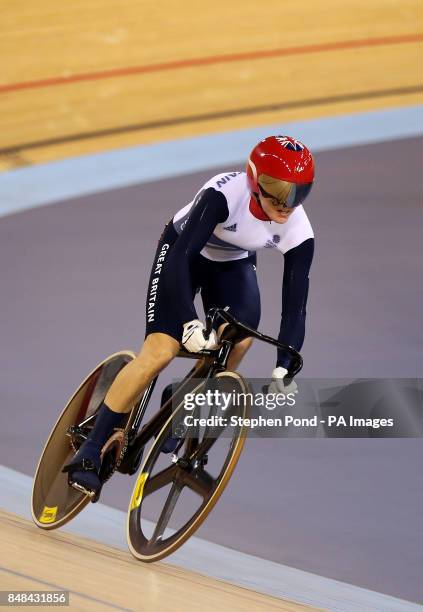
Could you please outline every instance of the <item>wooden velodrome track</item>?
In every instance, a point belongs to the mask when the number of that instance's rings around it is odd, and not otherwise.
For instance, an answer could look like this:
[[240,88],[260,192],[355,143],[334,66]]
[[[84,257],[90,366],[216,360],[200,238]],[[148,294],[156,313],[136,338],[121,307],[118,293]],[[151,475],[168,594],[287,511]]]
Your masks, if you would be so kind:
[[70,606],[72,610],[123,609],[162,612],[174,612],[200,609],[205,612],[221,610],[234,612],[250,610],[259,611],[278,610],[288,612],[306,612],[318,609],[280,600],[267,596],[161,563],[150,565],[140,564],[128,554],[92,541],[59,532],[42,532],[29,522],[7,513],[0,511],[0,536],[2,544],[2,556],[7,562],[7,570],[0,571],[0,590],[64,590],[70,592]]
[[[118,3],[107,0],[71,0],[65,3],[42,0],[36,4],[19,1],[2,6],[0,109],[0,170],[117,148],[239,128],[423,102],[421,70],[423,55],[423,6],[420,0],[317,0],[311,4],[272,0],[261,5],[255,1],[199,3],[189,0],[185,3],[124,0]],[[123,552],[60,532],[43,533],[22,519],[1,512],[0,529],[4,572],[0,572],[0,589],[70,589],[72,609],[101,609],[108,607],[161,611],[166,610],[311,610],[162,564],[143,566]]]
[[423,57],[423,5],[420,0],[319,0],[311,3],[268,0],[264,5],[255,1],[199,3],[195,1],[156,3],[151,0],[127,0],[117,3],[110,0],[68,1],[41,0],[35,4],[23,1],[7,3],[2,7],[0,110],[0,169],[137,144],[265,124],[422,102],[423,96],[421,69]]

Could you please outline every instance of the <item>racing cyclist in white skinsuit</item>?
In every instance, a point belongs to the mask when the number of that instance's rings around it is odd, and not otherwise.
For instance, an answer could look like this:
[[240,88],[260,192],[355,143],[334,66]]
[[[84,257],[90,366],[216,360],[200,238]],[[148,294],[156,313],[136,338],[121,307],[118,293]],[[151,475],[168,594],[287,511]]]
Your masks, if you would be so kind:
[[[282,313],[278,340],[300,350],[304,340],[309,271],[314,253],[314,233],[302,205],[314,182],[314,162],[310,151],[298,140],[285,136],[271,136],[260,142],[251,152],[246,172],[228,172],[213,177],[197,193],[194,200],[178,211],[165,228],[160,238],[150,277],[146,305],[146,333],[144,343],[137,357],[120,371],[105,397],[89,437],[66,468],[70,484],[76,483],[90,491],[97,491],[101,487],[99,476],[101,448],[151,380],[177,355],[181,343],[193,353],[216,344],[215,330],[206,341],[203,333],[204,325],[198,318],[194,305],[195,293],[200,290],[205,312],[212,306],[229,306],[231,314],[238,320],[254,328],[258,327],[260,316],[260,297],[256,274],[256,250],[270,247],[284,255],[284,271],[282,285]],[[278,350],[270,391],[288,392],[284,379],[290,365],[290,355]],[[235,369],[251,344],[251,338],[246,338],[235,345],[228,363],[230,369]]]

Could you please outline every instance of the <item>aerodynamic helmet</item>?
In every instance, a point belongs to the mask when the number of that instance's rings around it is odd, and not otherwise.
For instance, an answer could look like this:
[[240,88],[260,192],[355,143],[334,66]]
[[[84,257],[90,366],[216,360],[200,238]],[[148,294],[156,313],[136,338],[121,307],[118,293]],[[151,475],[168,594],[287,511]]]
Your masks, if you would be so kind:
[[314,162],[312,154],[306,146],[298,140],[288,136],[270,136],[258,143],[251,152],[246,169],[249,187],[258,201],[258,194],[278,200],[283,207],[292,208],[300,205],[306,198],[310,192],[314,179]]

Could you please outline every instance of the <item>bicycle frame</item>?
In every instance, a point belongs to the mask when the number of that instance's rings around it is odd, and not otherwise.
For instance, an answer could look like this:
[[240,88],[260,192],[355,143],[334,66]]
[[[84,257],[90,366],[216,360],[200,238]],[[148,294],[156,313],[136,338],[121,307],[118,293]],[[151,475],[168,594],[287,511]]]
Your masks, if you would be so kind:
[[138,431],[158,378],[157,375],[149,384],[136,406],[133,419],[128,432],[128,460],[124,463],[129,463],[130,472],[133,473],[138,469],[138,465],[130,466],[130,457],[136,457],[150,439],[159,432],[171,414],[171,408],[176,396],[180,394],[194,378],[206,379],[213,377],[216,373],[227,369],[227,361],[234,345],[243,338],[252,337],[272,345],[289,353],[293,359],[293,365],[288,372],[287,378],[292,378],[301,370],[303,363],[301,355],[292,347],[279,342],[275,339],[249,327],[235,319],[226,308],[213,308],[208,311],[206,318],[206,329],[205,334],[207,338],[219,316],[227,325],[221,335],[219,344],[216,349],[206,349],[199,353],[191,353],[181,348],[177,356],[203,361],[199,366],[192,368],[179,385],[173,394],[150,420],[145,423],[140,432]]

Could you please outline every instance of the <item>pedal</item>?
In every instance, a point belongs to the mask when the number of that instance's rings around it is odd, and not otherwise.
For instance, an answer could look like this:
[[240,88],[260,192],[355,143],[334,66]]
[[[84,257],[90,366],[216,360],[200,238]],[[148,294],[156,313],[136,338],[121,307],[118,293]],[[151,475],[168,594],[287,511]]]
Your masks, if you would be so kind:
[[89,434],[90,430],[89,428],[81,428],[77,426],[73,425],[68,428],[65,435],[70,438],[70,443],[72,450],[76,453],[79,449],[83,442],[85,442]]
[[94,491],[87,489],[78,483],[76,482],[70,481],[72,482],[68,482],[69,486],[70,486],[76,490],[88,496],[92,499],[98,494]]

